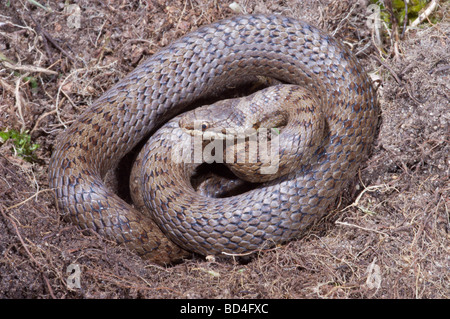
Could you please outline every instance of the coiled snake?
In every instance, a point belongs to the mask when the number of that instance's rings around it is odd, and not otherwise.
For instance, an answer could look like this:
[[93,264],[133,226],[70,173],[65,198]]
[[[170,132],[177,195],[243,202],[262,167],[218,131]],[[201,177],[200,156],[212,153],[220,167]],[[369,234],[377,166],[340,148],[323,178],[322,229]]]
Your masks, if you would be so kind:
[[[148,59],[104,94],[65,131],[58,141],[50,162],[49,175],[50,186],[55,189],[59,206],[70,219],[83,228],[89,228],[128,246],[154,262],[165,263],[184,255],[185,251],[179,247],[202,254],[243,253],[260,248],[266,243],[279,243],[300,236],[304,228],[325,214],[345,185],[355,174],[369,152],[374,139],[379,116],[379,110],[374,89],[366,73],[348,50],[330,36],[304,22],[281,16],[246,15],[224,20],[202,28],[181,38]],[[170,163],[166,126],[158,131],[156,144],[165,150],[146,156],[146,161],[153,163],[153,172],[143,168],[142,181],[148,193],[143,195],[152,212],[144,213],[133,208],[104,185],[103,177],[111,169],[144,138],[192,104],[223,87],[242,84],[242,77],[263,76],[306,87],[319,103],[316,107],[324,116],[323,138],[310,160],[303,163],[296,170],[241,194],[223,198],[209,198],[195,192],[189,181],[190,166]],[[168,125],[176,128],[178,121],[171,121]],[[167,169],[178,169],[174,173]]]

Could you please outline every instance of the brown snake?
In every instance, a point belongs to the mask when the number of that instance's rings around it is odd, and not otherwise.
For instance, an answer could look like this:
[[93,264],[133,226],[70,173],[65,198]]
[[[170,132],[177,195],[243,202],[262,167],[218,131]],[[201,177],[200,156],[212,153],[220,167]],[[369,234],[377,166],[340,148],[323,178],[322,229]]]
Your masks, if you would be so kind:
[[[185,252],[173,242],[188,250],[203,254],[242,253],[261,248],[266,243],[279,243],[300,236],[305,227],[324,215],[367,156],[373,142],[379,117],[379,108],[371,81],[350,52],[330,36],[304,22],[280,16],[249,15],[236,17],[203,27],[179,39],[147,60],[110,89],[82,114],[60,138],[50,161],[49,172],[50,186],[55,189],[59,206],[68,217],[82,228],[90,228],[133,249],[154,262],[165,263],[183,256]],[[143,174],[144,188],[149,192],[143,196],[153,211],[149,214],[142,213],[125,202],[105,186],[103,179],[106,173],[117,165],[121,158],[164,123],[185,110],[188,106],[227,85],[240,85],[242,77],[254,75],[271,77],[284,82],[307,87],[318,100],[325,119],[325,136],[312,160],[300,166],[296,171],[240,195],[217,199],[202,197],[194,192],[187,175],[189,169],[180,168],[171,179],[167,169],[167,151],[147,156],[147,160],[153,163],[154,171]],[[159,146],[166,147],[164,128],[157,132]]]

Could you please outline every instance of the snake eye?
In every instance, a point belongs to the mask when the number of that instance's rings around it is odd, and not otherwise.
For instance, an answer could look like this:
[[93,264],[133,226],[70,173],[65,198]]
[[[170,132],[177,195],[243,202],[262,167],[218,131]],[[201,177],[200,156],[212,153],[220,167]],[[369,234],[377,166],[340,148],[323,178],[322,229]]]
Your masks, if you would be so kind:
[[205,122],[204,121],[201,125],[202,132],[203,131],[204,131],[208,128],[208,124]]

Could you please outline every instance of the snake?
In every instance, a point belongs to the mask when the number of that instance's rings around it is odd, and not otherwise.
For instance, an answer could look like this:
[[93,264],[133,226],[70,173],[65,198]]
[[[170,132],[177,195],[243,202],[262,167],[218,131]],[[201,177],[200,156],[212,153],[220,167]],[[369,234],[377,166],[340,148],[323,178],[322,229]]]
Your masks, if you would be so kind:
[[[200,28],[178,39],[150,57],[109,89],[78,117],[58,138],[49,163],[49,185],[55,192],[57,205],[63,215],[82,229],[89,229],[128,247],[151,262],[166,264],[183,258],[190,252],[206,255],[242,254],[289,241],[303,235],[304,231],[327,213],[367,159],[375,139],[380,116],[380,110],[373,84],[361,65],[347,47],[330,35],[303,21],[279,15],[237,15]],[[281,83],[305,87],[315,102],[311,112],[320,111],[324,124],[319,126],[321,139],[309,156],[284,175],[262,183],[243,193],[221,198],[213,198],[197,193],[189,180],[194,165],[175,163],[170,158],[172,143],[168,142],[175,135],[190,135],[180,125],[180,115],[212,95],[217,96],[225,88],[241,86],[252,76],[273,78]],[[119,164],[120,160],[151,135],[157,140],[145,145],[139,157],[153,168],[141,168],[137,178],[142,185],[142,197],[148,210],[143,210],[119,197],[105,182],[105,175]],[[291,165],[281,157],[279,167]],[[151,154],[153,144],[161,148]],[[304,136],[293,134],[300,141]]]

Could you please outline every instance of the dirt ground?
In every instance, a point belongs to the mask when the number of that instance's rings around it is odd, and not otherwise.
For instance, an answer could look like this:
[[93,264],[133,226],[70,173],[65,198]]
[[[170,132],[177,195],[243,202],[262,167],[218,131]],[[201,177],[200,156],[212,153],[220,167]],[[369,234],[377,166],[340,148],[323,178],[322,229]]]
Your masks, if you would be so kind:
[[[30,130],[32,143],[38,143],[37,162],[30,163],[15,155],[13,144],[9,140],[0,147],[0,298],[450,298],[449,143],[450,69],[450,38],[449,5],[441,2],[435,13],[437,23],[426,21],[397,39],[383,28],[382,43],[375,46],[367,20],[367,3],[363,1],[275,1],[251,0],[238,2],[247,13],[274,13],[301,18],[332,33],[350,47],[376,81],[382,112],[382,125],[373,153],[365,168],[360,171],[356,188],[344,193],[336,208],[300,239],[261,253],[251,260],[210,260],[194,257],[172,267],[162,267],[148,263],[130,251],[92,233],[87,234],[61,218],[54,203],[53,194],[48,188],[47,168],[56,138],[76,117],[107,89],[149,56],[178,37],[205,24],[238,14],[228,7],[232,1],[174,0],[125,1],[121,0],[39,1],[53,10],[47,11],[27,1],[12,1],[0,3],[0,131],[7,129]],[[68,267],[72,263],[80,266],[80,288],[67,285]],[[80,25],[68,14],[65,3],[76,4],[81,8]],[[33,76],[34,84],[26,80]]]

